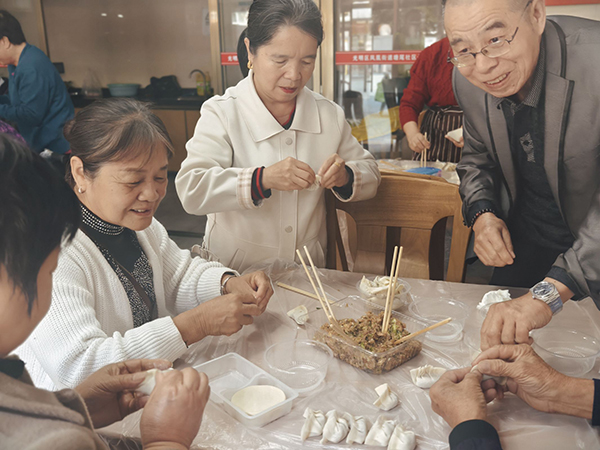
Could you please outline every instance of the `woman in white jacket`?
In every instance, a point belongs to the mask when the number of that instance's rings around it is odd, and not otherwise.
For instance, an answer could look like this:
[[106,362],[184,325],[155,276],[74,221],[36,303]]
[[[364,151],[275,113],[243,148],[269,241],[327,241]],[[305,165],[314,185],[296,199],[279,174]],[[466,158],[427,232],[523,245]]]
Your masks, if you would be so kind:
[[204,246],[225,264],[241,271],[255,263],[271,257],[295,260],[295,249],[307,246],[315,262],[322,267],[325,262],[326,235],[324,189],[331,189],[342,202],[364,200],[375,196],[380,176],[375,160],[353,137],[340,107],[305,87],[313,72],[318,48],[323,38],[323,31],[320,12],[312,0],[255,0],[250,7],[246,43],[250,72],[238,85],[227,90],[223,96],[212,98],[203,105],[193,138],[187,144],[188,155],[176,177],[176,189],[184,207],[189,214],[208,215]]
[[209,335],[232,335],[263,312],[272,293],[269,280],[263,272],[257,272],[241,277],[219,263],[192,258],[189,251],[180,249],[169,237],[165,229],[153,216],[166,191],[168,158],[172,153],[172,144],[163,123],[143,103],[127,99],[112,99],[95,102],[82,110],[64,129],[71,146],[72,155],[66,176],[80,201],[83,221],[71,245],[62,251],[55,271],[51,306],[47,315],[17,352],[25,362],[36,386],[48,389],[73,387],[104,365],[133,358],[158,358],[173,361],[184,353],[189,345]]

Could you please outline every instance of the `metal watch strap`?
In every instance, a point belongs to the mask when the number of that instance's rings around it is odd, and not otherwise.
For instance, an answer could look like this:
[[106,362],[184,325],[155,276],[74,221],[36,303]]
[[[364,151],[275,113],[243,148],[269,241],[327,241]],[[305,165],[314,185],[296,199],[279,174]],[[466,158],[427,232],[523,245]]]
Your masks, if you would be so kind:
[[563,307],[563,303],[559,293],[555,285],[549,282],[543,281],[538,283],[530,289],[533,298],[542,301],[548,305],[554,315],[561,311]]

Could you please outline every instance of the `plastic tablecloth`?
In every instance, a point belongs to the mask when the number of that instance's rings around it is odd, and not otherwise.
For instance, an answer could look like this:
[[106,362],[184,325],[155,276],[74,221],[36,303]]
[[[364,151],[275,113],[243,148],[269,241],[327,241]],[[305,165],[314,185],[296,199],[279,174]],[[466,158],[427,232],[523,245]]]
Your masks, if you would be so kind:
[[[202,424],[192,448],[222,450],[255,449],[259,450],[292,449],[373,449],[366,445],[321,444],[316,437],[302,443],[299,434],[304,420],[302,415],[306,407],[327,411],[331,409],[366,416],[371,424],[382,413],[416,432],[418,449],[447,449],[450,427],[432,411],[428,391],[418,388],[411,382],[409,370],[427,363],[451,369],[469,365],[471,352],[463,340],[447,344],[435,343],[425,339],[421,354],[390,372],[380,375],[368,374],[334,358],[329,367],[325,381],[320,387],[297,398],[290,413],[261,428],[250,428],[241,424],[212,402],[207,405]],[[192,346],[181,360],[174,362],[177,368],[194,366],[230,352],[236,352],[268,371],[263,358],[265,350],[274,343],[297,338],[311,338],[306,331],[287,316],[287,311],[301,304],[314,308],[318,305],[317,301],[278,287],[275,282],[279,281],[311,292],[303,268],[277,260],[262,268],[272,277],[275,292],[264,314],[234,336],[208,338]],[[587,449],[600,449],[600,435],[587,420],[561,415],[552,415],[538,412],[513,395],[507,395],[505,399],[488,404],[488,419],[499,432],[503,446],[506,450]],[[494,288],[486,286],[411,279],[406,279],[412,287],[411,294],[415,300],[430,298],[452,298],[466,303],[471,311],[463,333],[477,333],[483,320],[475,307],[484,294]],[[600,337],[600,314],[591,299],[580,302],[568,302],[562,312],[552,319],[552,324],[577,330]],[[325,290],[331,298],[341,299],[348,295],[357,295],[356,286],[362,274],[320,269]],[[372,405],[377,396],[373,388],[385,382],[399,395],[401,405],[385,414]],[[139,438],[140,411],[113,425],[100,431],[109,435]],[[600,362],[585,376],[590,378],[599,376]],[[514,298],[524,293],[524,289],[510,289]],[[407,306],[403,306],[399,311],[408,314]]]

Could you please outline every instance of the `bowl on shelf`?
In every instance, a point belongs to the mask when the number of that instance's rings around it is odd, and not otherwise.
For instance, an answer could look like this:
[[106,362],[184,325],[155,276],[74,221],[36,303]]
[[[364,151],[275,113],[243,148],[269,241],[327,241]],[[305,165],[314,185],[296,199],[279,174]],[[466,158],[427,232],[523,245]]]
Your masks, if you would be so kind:
[[452,321],[426,333],[426,337],[432,341],[441,343],[446,342],[454,342],[461,339],[465,322],[469,313],[467,306],[463,303],[449,298],[423,298],[410,304],[409,309],[410,313],[430,325],[437,323],[451,316]]
[[134,97],[137,95],[140,85],[131,83],[117,83],[113,84],[108,84],[108,88],[112,97]]
[[566,375],[576,377],[583,376],[591,370],[595,363],[596,359],[600,354],[600,339],[577,331],[552,326],[532,331],[531,335],[534,341],[532,347],[545,362],[558,371]]
[[295,339],[274,344],[267,349],[264,357],[269,373],[299,393],[309,392],[319,386],[325,378],[329,364],[334,356],[331,349],[322,343],[306,339]]

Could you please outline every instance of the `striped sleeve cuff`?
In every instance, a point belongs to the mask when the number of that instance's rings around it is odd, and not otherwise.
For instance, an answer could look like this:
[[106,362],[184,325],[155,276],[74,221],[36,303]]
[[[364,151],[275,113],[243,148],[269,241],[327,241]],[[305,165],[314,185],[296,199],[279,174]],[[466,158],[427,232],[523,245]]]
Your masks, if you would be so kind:
[[356,165],[352,162],[346,162],[346,168],[352,171],[353,176],[353,180],[351,188],[351,192],[349,196],[343,196],[335,188],[331,190],[337,198],[341,201],[345,202],[349,202],[358,195],[359,195],[362,184],[362,174]]
[[262,205],[262,199],[255,203],[252,197],[252,180],[254,172],[257,168],[255,167],[243,169],[238,176],[237,181],[237,197],[238,203],[242,208],[247,209],[256,209]]

